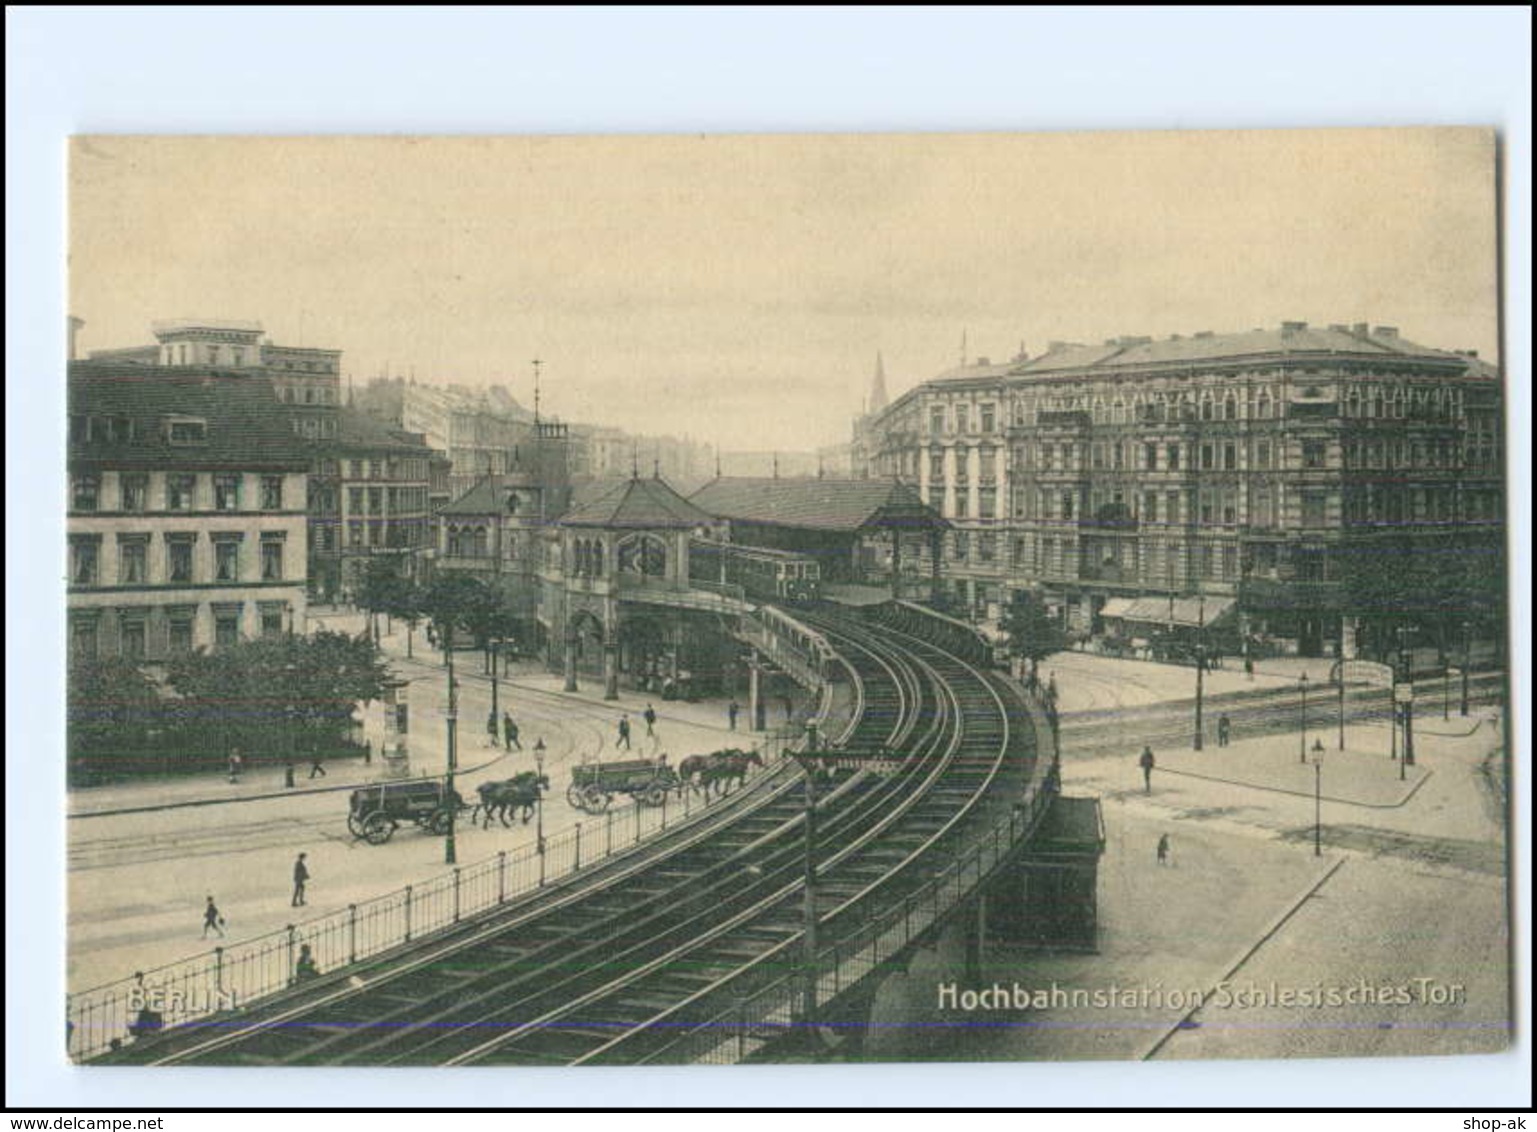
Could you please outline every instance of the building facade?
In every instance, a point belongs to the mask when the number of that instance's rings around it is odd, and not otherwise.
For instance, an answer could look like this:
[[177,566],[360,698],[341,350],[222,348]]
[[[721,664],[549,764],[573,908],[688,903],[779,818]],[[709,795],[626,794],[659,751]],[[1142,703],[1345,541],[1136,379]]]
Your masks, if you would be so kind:
[[200,648],[214,648],[303,628],[306,593],[308,455],[272,407],[273,391],[268,381],[187,368],[86,361],[70,366],[67,529],[69,548],[68,613],[70,650],[74,656],[157,662]]
[[[1196,596],[1233,607],[1244,643],[1307,655],[1355,655],[1394,610],[1369,595],[1374,579],[1393,575],[1392,555],[1419,561],[1495,563],[1503,536],[1501,393],[1498,370],[1470,355],[1415,346],[1390,326],[1287,324],[1276,330],[1165,339],[1117,338],[1096,347],[1057,343],[1039,357],[959,367],[913,389],[855,427],[855,442],[875,475],[910,481],[954,526],[942,563],[951,601],[977,618],[995,618],[1014,590],[1035,592],[1076,635],[1104,635],[1106,605],[1118,598]],[[1456,594],[1407,598],[1452,618]]]

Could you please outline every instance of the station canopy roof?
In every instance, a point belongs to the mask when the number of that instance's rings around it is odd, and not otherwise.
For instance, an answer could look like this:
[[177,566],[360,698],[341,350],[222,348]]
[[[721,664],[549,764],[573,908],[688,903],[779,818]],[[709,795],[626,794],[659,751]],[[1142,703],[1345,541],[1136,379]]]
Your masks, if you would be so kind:
[[914,486],[890,480],[737,478],[716,478],[691,496],[691,502],[717,518],[789,528],[851,533],[874,528],[927,528],[947,526],[941,516],[923,502]]
[[634,478],[627,480],[598,481],[587,486],[574,498],[572,505],[560,519],[561,525],[617,529],[669,529],[713,526],[716,520],[711,515],[682,496],[660,478]]
[[1134,598],[1113,598],[1107,601],[1101,611],[1102,616],[1109,619],[1168,627],[1210,627],[1231,614],[1236,607],[1236,599],[1229,597],[1183,597],[1175,598],[1150,596]]

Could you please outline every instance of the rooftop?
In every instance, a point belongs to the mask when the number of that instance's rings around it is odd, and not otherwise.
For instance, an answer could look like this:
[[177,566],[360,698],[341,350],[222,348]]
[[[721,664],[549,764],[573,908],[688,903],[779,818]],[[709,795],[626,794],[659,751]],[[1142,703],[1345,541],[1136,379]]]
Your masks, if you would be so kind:
[[700,508],[720,518],[779,526],[850,532],[877,525],[927,525],[943,521],[924,504],[914,487],[891,480],[729,478],[717,478],[690,497]]
[[691,528],[714,523],[714,518],[677,492],[660,478],[645,479],[634,478],[627,480],[595,481],[574,489],[572,504],[560,520],[561,525],[645,529],[672,528]]

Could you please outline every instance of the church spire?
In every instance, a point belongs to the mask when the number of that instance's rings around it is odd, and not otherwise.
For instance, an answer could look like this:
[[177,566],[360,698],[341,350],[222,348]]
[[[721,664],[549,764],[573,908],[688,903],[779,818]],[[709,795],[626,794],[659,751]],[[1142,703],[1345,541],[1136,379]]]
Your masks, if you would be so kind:
[[878,350],[876,365],[868,407],[868,413],[875,413],[884,409],[889,402],[886,386],[882,354]]

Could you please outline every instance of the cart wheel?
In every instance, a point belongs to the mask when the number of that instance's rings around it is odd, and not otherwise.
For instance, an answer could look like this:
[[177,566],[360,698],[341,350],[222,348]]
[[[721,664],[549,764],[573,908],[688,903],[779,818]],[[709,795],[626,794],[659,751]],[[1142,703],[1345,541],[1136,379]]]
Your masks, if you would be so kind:
[[569,804],[575,808],[585,808],[585,799],[583,790],[573,783],[568,789],[566,797]]
[[424,828],[430,833],[436,835],[443,835],[447,833],[451,822],[451,813],[447,810],[440,810],[433,813],[424,824]]
[[668,791],[662,786],[658,785],[649,788],[642,794],[642,800],[647,806],[658,807],[663,805]]
[[392,836],[396,827],[396,823],[384,813],[376,812],[363,821],[363,835],[370,844],[378,845],[386,843]]
[[361,838],[364,834],[363,827],[354,814],[349,813],[347,820],[347,826],[354,838]]
[[582,807],[586,812],[595,815],[603,813],[608,807],[612,797],[595,786],[590,786],[583,792]]

